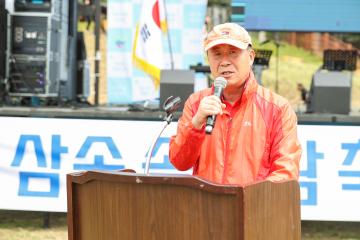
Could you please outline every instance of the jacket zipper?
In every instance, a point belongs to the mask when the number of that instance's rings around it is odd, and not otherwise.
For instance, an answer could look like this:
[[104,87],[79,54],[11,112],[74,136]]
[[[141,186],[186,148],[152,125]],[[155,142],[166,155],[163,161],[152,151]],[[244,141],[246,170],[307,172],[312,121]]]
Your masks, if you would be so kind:
[[228,150],[230,147],[230,140],[232,124],[232,117],[230,113],[230,119],[229,117],[227,125],[226,142],[225,146],[224,163],[224,167],[222,179],[222,183],[224,183],[227,169],[228,157],[229,157]]

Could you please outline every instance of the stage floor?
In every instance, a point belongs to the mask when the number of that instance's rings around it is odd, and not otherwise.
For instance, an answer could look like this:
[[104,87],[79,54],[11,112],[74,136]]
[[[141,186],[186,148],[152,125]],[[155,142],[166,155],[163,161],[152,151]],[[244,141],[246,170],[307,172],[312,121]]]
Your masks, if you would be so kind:
[[[126,106],[114,107],[106,106],[92,107],[94,106],[86,107],[32,107],[2,106],[0,109],[0,117],[14,117],[59,118],[93,119],[131,120],[138,120],[161,121],[165,117],[165,112],[155,110],[143,110]],[[310,114],[304,113],[297,113],[299,124],[329,124],[360,125],[360,111],[352,111],[350,115],[332,114],[324,114],[314,113]],[[177,120],[181,116],[181,112],[176,112],[174,115],[174,120]]]

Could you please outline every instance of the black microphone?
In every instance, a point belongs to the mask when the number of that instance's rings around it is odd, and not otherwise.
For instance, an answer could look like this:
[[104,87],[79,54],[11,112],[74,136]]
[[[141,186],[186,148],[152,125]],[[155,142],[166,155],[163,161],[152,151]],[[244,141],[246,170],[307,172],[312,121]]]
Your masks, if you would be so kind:
[[170,96],[165,101],[163,105],[163,108],[167,114],[168,115],[172,113],[177,110],[180,106],[181,102],[181,98],[180,97],[176,97]]
[[[217,77],[214,82],[214,93],[213,95],[218,97],[220,98],[222,94],[222,93],[225,88],[227,84],[227,80],[223,77]],[[206,134],[211,134],[215,124],[216,116],[217,115],[212,115],[207,117],[206,125],[205,130]]]

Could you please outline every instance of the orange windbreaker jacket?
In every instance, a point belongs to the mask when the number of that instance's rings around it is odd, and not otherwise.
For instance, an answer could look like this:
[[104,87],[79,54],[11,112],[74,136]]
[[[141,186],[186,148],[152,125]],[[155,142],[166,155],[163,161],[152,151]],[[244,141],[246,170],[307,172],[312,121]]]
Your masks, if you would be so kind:
[[299,162],[301,155],[301,148],[297,136],[297,117],[287,100],[257,84],[252,72],[246,83],[241,99],[232,105],[223,100],[227,106],[222,115],[217,115],[215,126],[211,135],[206,135],[204,129],[198,130],[192,124],[192,119],[198,109],[200,101],[203,97],[213,94],[213,87],[192,94],[186,102],[182,116],[179,120],[177,135],[170,137],[170,151],[169,155],[171,163],[179,170],[187,170],[193,167],[193,174],[214,182],[222,184],[233,184],[242,185],[261,180],[279,181],[287,179],[298,179],[299,173]]

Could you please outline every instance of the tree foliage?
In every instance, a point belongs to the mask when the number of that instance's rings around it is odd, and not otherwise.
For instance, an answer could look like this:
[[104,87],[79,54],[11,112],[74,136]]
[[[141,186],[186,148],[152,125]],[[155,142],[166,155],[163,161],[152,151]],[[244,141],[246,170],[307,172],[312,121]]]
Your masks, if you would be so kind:
[[333,35],[338,38],[347,43],[349,43],[353,45],[355,47],[359,49],[360,49],[360,34],[358,33],[335,33],[331,35]]

